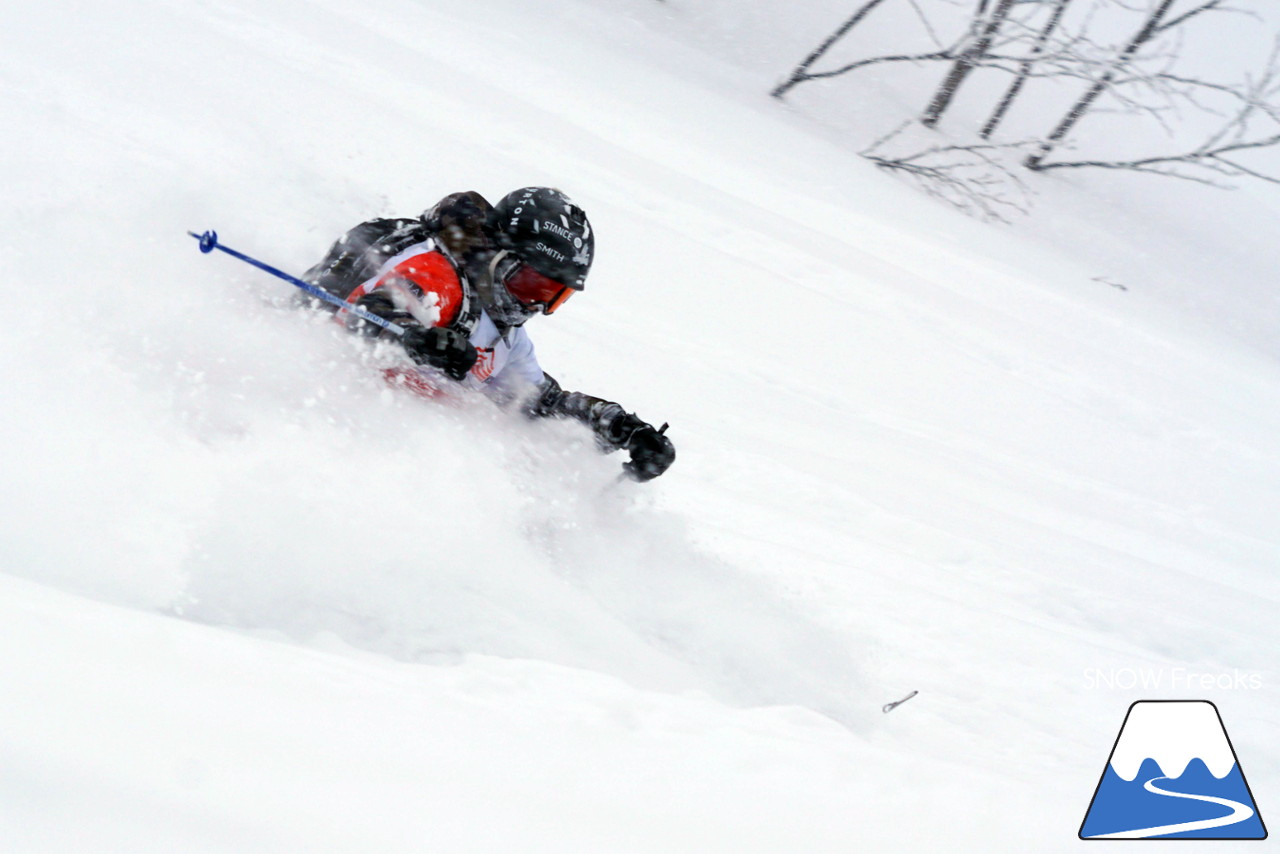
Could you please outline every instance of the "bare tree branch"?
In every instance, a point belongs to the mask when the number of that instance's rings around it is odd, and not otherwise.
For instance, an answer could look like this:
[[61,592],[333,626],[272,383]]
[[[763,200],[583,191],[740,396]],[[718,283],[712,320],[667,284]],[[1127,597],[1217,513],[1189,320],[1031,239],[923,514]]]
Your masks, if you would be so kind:
[[[1234,162],[1224,156],[1232,153],[1275,146],[1280,144],[1280,133],[1266,138],[1223,145],[1211,148],[1201,147],[1189,152],[1179,154],[1142,158],[1124,161],[1063,161],[1041,164],[1040,170],[1060,168],[1088,168],[1127,169],[1137,171],[1157,171],[1152,167],[1179,165],[1198,167],[1230,177],[1245,175],[1274,183],[1280,184],[1280,177],[1266,174]],[[1165,170],[1156,173],[1192,180],[1204,180],[1182,173]]]
[[954,59],[956,55],[953,51],[942,51],[932,53],[875,57],[854,62],[837,69],[825,72],[818,72],[806,75],[806,80],[824,79],[836,76],[874,64],[901,62],[917,62]]
[[921,23],[925,31],[934,45],[940,49],[943,47],[943,43],[937,34],[932,23],[925,14],[916,0],[908,0],[908,1]]
[[[951,4],[977,4],[966,30],[949,46],[942,44],[917,0],[905,0],[922,20],[937,49],[894,53],[856,60],[826,71],[813,71],[813,65],[884,0],[865,0],[856,12],[803,61],[773,93],[778,98],[801,82],[835,77],[878,64],[946,62],[952,65],[918,123],[908,121],[859,153],[880,168],[903,175],[934,196],[983,219],[1002,220],[1029,209],[1032,194],[1022,172],[1088,168],[1132,171],[1223,187],[1242,177],[1280,184],[1280,171],[1257,166],[1256,151],[1280,146],[1280,38],[1262,69],[1235,83],[1181,71],[1187,25],[1213,13],[1241,13],[1226,0],[1093,0],[1092,4],[1076,3],[1067,18],[1069,0],[943,0]],[[1080,81],[1082,92],[1047,137],[996,144],[983,142],[935,144],[921,126],[933,127],[948,108],[960,86],[976,68],[1009,73],[1011,82],[978,135],[988,140],[1026,88],[1039,81]],[[1068,151],[1081,119],[1090,112],[1140,117],[1164,127],[1175,153],[1132,156],[1048,160],[1057,150]],[[1131,37],[1114,47],[1091,36],[1102,27],[1114,32],[1114,24],[1094,21],[1103,12],[1117,9],[1142,15]],[[1187,144],[1187,115],[1215,117],[1211,131]]]
[[1076,102],[1041,146],[1039,150],[1028,157],[1024,164],[1028,169],[1037,170],[1045,158],[1052,150],[1069,132],[1095,101],[1108,87],[1121,68],[1132,58],[1139,48],[1153,37],[1164,16],[1175,0],[1162,0],[1143,27],[1129,42],[1116,60],[1114,67],[1105,74]]
[[815,78],[807,73],[809,68],[835,44],[877,7],[884,0],[868,0],[862,6],[794,69],[789,79],[775,88],[771,94],[776,98],[781,98],[792,88],[802,82]]
[[1174,29],[1182,25],[1189,19],[1204,12],[1221,8],[1222,4],[1222,0],[1209,0],[1200,6],[1190,10],[1177,17],[1170,20],[1158,26],[1155,32],[1158,34]]
[[989,221],[1009,222],[1011,215],[1029,213],[1032,194],[1029,187],[1000,155],[1025,149],[1025,143],[1018,144],[940,145],[902,156],[880,154],[876,151],[915,123],[908,121],[864,150],[861,155],[884,170],[900,173],[912,179],[927,193],[965,212]]
[[982,139],[988,139],[997,127],[1031,75],[1036,60],[1044,51],[1049,38],[1060,22],[1070,0],[1057,0],[1049,20],[1037,35],[1029,56],[1020,63],[1017,76],[1005,93],[980,133]]
[[[921,121],[926,127],[934,127],[953,99],[960,86],[989,48],[997,33],[1007,17],[1015,0],[1000,0],[989,18],[981,22],[977,36],[969,47],[964,50],[939,88],[922,116]],[[980,8],[980,16],[985,8],[985,0]],[[975,20],[976,25],[980,18]]]

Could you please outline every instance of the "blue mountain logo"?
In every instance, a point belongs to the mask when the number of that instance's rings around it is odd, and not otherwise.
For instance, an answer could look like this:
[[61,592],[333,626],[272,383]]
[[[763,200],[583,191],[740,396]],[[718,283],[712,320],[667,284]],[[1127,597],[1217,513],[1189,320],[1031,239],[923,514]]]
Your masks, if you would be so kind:
[[1265,839],[1268,835],[1216,707],[1212,702],[1147,700],[1131,704],[1078,835],[1082,839]]

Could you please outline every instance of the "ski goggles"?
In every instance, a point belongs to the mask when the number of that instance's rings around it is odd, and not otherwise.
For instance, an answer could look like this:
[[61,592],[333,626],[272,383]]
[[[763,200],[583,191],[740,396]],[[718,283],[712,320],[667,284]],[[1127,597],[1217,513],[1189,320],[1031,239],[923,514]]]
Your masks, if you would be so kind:
[[571,288],[538,272],[526,263],[521,262],[504,280],[505,287],[509,293],[523,304],[529,307],[541,306],[543,314],[549,315],[553,313],[569,299],[575,291]]

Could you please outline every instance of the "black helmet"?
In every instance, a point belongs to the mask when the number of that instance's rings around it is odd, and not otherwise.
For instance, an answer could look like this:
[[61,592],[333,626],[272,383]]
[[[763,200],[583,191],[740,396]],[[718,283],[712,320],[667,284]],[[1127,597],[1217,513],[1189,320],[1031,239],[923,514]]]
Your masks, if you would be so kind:
[[544,187],[527,187],[509,193],[495,205],[490,220],[497,244],[502,248],[512,252],[539,273],[573,290],[582,291],[593,258],[594,238],[585,212],[560,191]]

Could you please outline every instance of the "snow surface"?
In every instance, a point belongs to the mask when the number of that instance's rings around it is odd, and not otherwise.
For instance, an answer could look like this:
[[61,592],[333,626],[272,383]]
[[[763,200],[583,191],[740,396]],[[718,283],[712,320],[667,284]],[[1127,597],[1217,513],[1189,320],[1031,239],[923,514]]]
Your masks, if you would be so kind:
[[[113,4],[16,2],[0,35],[4,141],[0,268],[10,281],[0,426],[0,830],[6,850],[37,852],[1062,850],[1070,847],[1129,703],[1153,697],[1215,700],[1264,817],[1280,802],[1279,625],[1280,394],[1274,186],[1232,192],[1101,174],[1046,177],[1034,217],[999,227],[968,219],[862,162],[824,104],[850,100],[838,90],[775,102],[764,93],[848,5],[825,0],[807,18],[783,3],[372,0],[368,3],[120,0]],[[492,198],[527,183],[562,186],[591,213],[600,252],[587,294],[529,327],[545,366],[567,387],[611,397],[670,429],[681,456],[667,477],[645,486],[616,482],[618,459],[599,457],[571,425],[509,423],[484,406],[443,408],[385,388],[371,354],[327,323],[289,311],[287,286],[225,256],[200,256],[185,230],[217,228],[225,244],[298,272],[342,230],[371,215],[413,215],[450,190],[477,189]],[[880,707],[919,689],[889,715]]]

